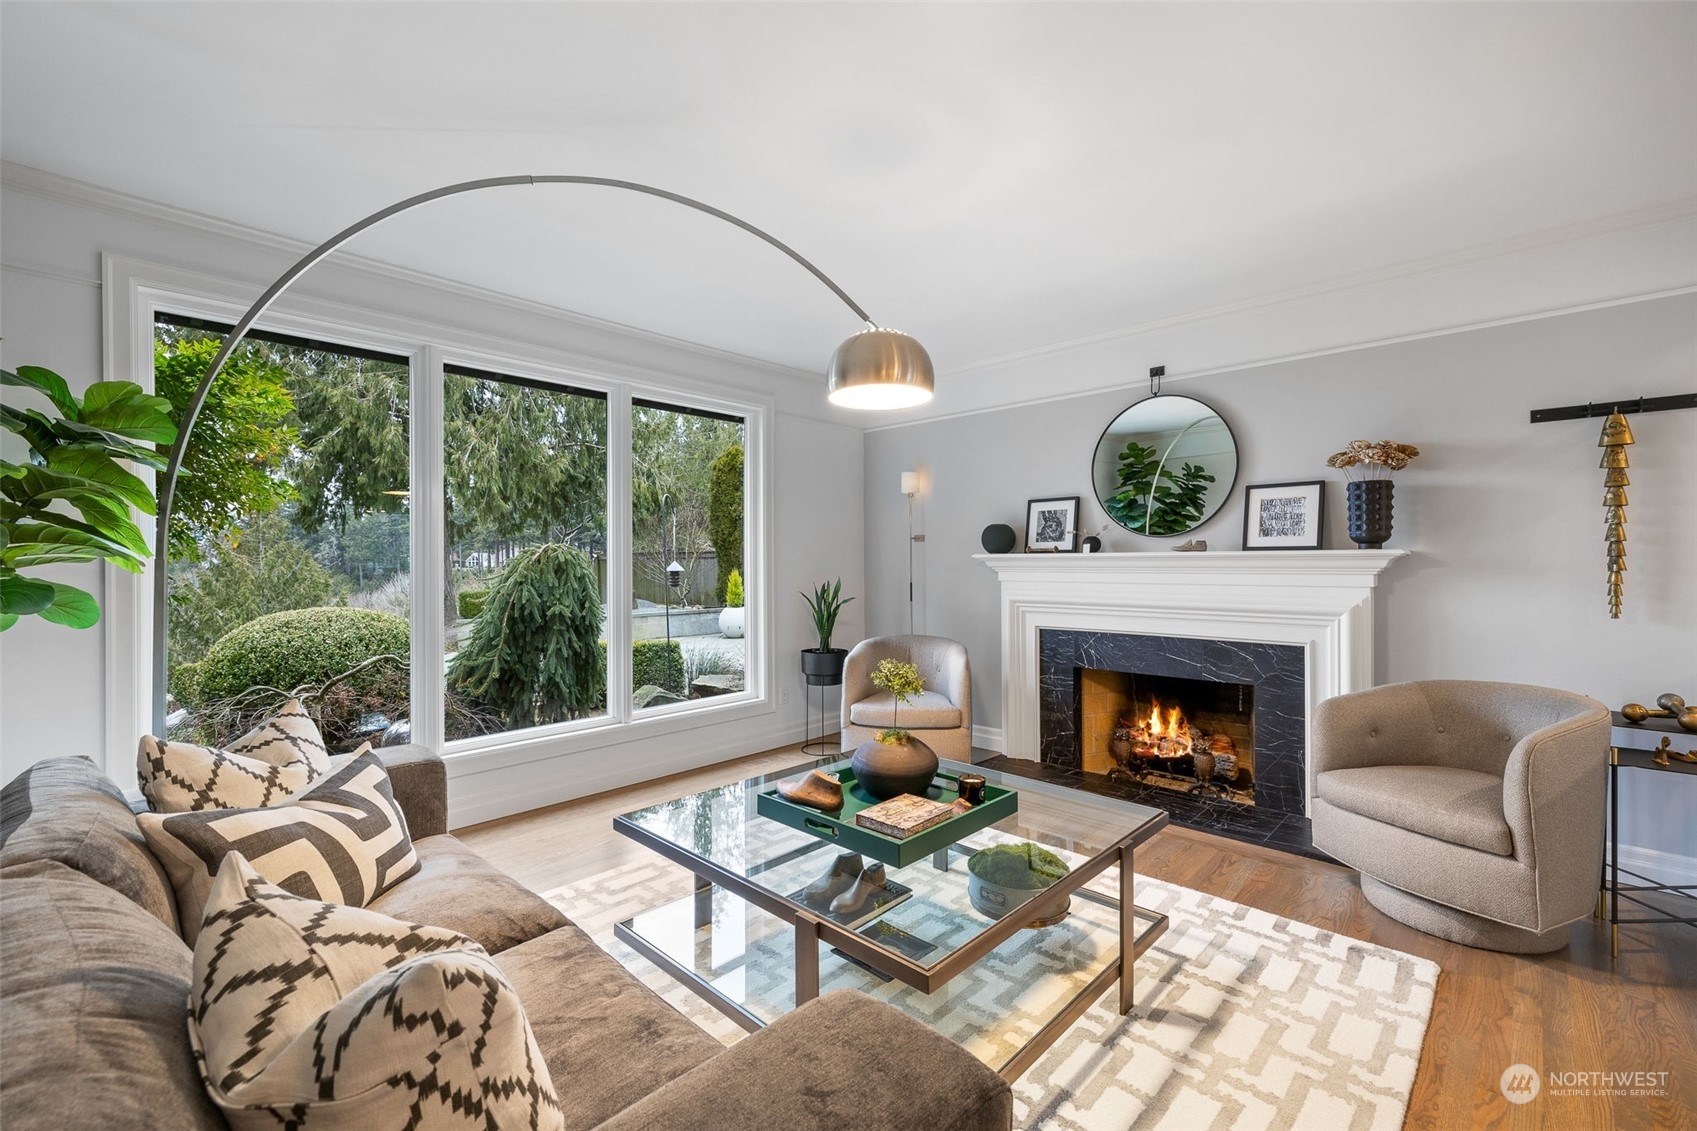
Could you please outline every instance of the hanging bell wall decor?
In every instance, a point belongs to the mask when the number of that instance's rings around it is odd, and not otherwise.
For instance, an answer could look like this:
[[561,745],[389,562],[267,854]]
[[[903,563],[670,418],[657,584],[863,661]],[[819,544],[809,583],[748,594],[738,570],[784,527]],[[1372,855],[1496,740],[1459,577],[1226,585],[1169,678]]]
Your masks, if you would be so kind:
[[1621,616],[1623,579],[1626,568],[1626,507],[1628,502],[1626,488],[1630,482],[1626,472],[1629,465],[1625,447],[1636,442],[1624,415],[1613,411],[1605,420],[1598,444],[1604,450],[1599,466],[1606,470],[1604,493],[1606,562],[1608,573],[1608,598],[1611,619],[1617,619]]

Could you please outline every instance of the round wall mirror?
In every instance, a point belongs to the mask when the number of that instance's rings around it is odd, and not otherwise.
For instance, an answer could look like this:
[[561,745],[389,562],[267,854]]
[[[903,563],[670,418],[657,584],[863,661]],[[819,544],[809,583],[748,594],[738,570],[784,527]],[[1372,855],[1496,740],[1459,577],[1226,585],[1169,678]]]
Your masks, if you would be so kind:
[[1111,519],[1129,531],[1163,538],[1186,534],[1214,515],[1231,493],[1237,473],[1237,451],[1234,438],[1223,418],[1209,405],[1189,397],[1158,394],[1131,405],[1107,426],[1094,452],[1092,478],[1097,497]]

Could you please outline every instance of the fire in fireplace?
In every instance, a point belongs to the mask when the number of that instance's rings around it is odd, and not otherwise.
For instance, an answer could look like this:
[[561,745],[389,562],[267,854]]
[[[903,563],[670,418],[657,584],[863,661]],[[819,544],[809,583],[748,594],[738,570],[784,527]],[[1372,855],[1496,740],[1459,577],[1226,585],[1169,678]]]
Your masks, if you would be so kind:
[[1085,669],[1080,672],[1082,765],[1086,768],[1165,789],[1252,805],[1254,801],[1253,687],[1248,685]]

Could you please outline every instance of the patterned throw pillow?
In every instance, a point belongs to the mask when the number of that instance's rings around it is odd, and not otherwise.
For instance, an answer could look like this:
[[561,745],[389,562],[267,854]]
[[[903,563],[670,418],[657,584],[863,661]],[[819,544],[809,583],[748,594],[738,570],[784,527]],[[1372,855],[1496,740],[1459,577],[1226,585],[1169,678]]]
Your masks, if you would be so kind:
[[136,818],[150,847],[172,881],[184,938],[193,945],[211,887],[224,856],[239,851],[262,877],[299,896],[362,907],[421,867],[383,765],[375,755],[366,752],[305,791],[280,804],[262,808],[163,814],[142,813]]
[[331,759],[316,725],[297,700],[290,700],[277,715],[222,749],[143,736],[136,760],[140,787],[152,811],[163,813],[270,806],[299,793],[331,770]]
[[264,881],[238,853],[227,855],[213,885],[195,951],[189,1010],[189,1032],[209,1094],[235,1129],[324,1128],[558,1130],[564,1121],[548,1070],[514,990],[481,946],[455,931],[401,922],[376,912],[304,899]]

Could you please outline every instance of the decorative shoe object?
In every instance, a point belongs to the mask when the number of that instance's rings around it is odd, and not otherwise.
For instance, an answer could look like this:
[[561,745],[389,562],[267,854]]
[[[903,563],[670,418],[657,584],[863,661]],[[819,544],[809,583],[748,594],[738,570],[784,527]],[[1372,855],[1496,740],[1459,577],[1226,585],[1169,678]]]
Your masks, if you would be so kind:
[[841,809],[845,800],[838,778],[816,768],[804,777],[778,783],[777,792],[791,802],[829,812]]
[[854,887],[863,870],[863,860],[857,852],[847,852],[836,857],[831,866],[824,874],[803,889],[802,898],[808,905],[827,910],[837,898]]
[[1191,539],[1186,542],[1173,548],[1175,552],[1205,552],[1207,549],[1207,541],[1199,539]]
[[831,915],[849,919],[853,919],[871,909],[877,896],[884,894],[887,880],[885,866],[881,863],[873,863],[860,873],[850,889],[836,896],[829,905]]

